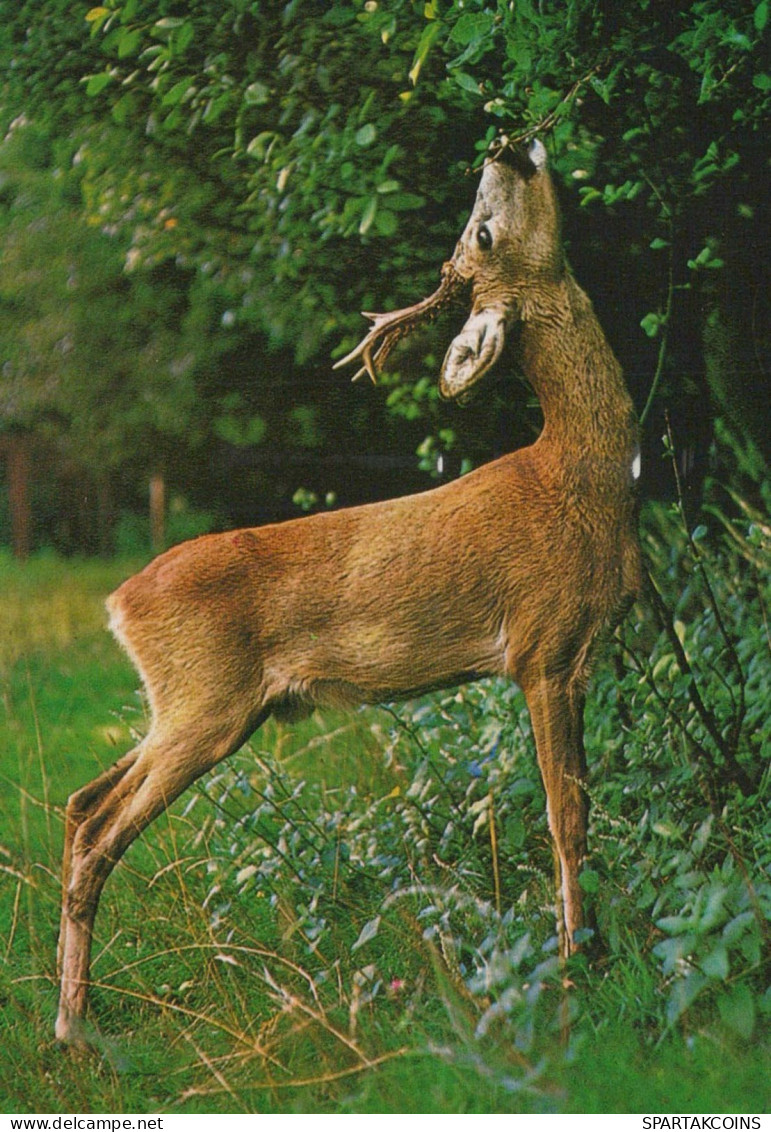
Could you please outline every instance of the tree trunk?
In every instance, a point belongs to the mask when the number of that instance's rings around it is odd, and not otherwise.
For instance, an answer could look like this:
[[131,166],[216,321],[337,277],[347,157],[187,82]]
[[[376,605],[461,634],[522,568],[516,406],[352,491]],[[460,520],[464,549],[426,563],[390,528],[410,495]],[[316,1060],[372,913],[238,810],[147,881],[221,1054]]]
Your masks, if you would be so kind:
[[97,484],[97,521],[98,525],[97,542],[99,554],[103,557],[108,557],[112,552],[113,521],[113,511],[111,485],[109,479],[100,479]]
[[150,479],[149,492],[150,527],[151,545],[153,552],[158,553],[164,549],[165,541],[165,481],[162,472],[155,472]]
[[23,561],[30,555],[32,536],[31,532],[32,522],[29,480],[30,476],[30,457],[27,437],[21,434],[10,434],[6,441],[9,504],[11,527],[12,550],[14,557]]

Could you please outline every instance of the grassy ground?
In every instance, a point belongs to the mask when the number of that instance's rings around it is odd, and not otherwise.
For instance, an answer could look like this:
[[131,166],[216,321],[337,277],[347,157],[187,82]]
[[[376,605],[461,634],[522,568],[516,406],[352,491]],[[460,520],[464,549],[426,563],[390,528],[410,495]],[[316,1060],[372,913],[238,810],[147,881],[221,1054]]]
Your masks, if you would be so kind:
[[[269,723],[234,764],[185,797],[134,846],[108,883],[97,923],[93,968],[96,1053],[75,1055],[53,1042],[62,814],[67,795],[120,755],[146,723],[133,669],[103,629],[102,598],[130,569],[126,564],[68,563],[42,558],[22,567],[0,558],[0,1108],[5,1112],[721,1112],[764,1112],[768,1095],[768,1051],[757,1031],[745,1042],[704,1025],[662,1027],[663,998],[634,939],[612,966],[596,972],[578,968],[568,993],[546,961],[539,986],[524,989],[518,1030],[491,1015],[484,1035],[479,1028],[491,998],[459,975],[465,957],[454,953],[439,919],[433,934],[406,901],[390,916],[374,916],[388,894],[387,868],[373,850],[370,869],[353,869],[345,845],[367,841],[367,820],[388,829],[391,800],[409,792],[405,769],[394,754],[387,712],[375,711],[342,718],[318,717],[292,730]],[[290,872],[269,888],[267,865],[249,839],[233,837],[254,826]],[[548,924],[548,867],[535,867],[525,912]],[[318,868],[329,870],[323,895],[306,899],[311,839]],[[477,888],[493,890],[495,879],[468,864]],[[534,861],[549,862],[546,843],[534,847]],[[259,864],[260,887],[249,887]]]

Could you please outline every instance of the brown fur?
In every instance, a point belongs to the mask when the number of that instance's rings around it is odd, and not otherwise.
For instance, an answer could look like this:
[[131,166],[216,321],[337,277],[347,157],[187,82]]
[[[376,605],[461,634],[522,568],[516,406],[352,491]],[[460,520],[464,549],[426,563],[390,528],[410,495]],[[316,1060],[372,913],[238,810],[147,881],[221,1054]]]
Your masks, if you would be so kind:
[[[172,549],[122,585],[108,601],[112,628],[141,673],[153,714],[147,738],[106,773],[71,797],[67,811],[60,962],[62,982],[57,1034],[64,1040],[82,1040],[93,921],[104,880],[131,841],[192,782],[237,748],[271,714],[294,719],[321,704],[378,703],[490,675],[508,675],[522,685],[531,713],[561,876],[560,926],[564,954],[575,950],[575,933],[585,925],[577,874],[586,851],[585,764],[582,739],[583,696],[594,646],[618,621],[638,590],[640,577],[631,468],[637,445],[635,417],[617,365],[586,297],[563,265],[554,192],[542,160],[486,171],[471,218],[453,257],[452,268],[472,285],[472,315],[448,353],[440,382],[446,394],[462,395],[489,366],[488,346],[515,321],[521,324],[522,366],[543,406],[545,424],[538,442],[437,489],[408,497],[259,528],[203,537]],[[481,222],[494,228],[492,249],[480,249],[477,233]]]

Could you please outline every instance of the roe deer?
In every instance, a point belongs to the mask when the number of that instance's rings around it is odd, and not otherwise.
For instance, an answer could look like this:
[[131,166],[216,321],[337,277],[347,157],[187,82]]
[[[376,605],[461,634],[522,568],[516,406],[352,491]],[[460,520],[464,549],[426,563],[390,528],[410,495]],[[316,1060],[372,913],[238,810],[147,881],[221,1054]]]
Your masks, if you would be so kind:
[[64,892],[59,950],[61,994],[56,1033],[61,1040],[83,1041],[93,920],[103,885],[115,864],[138,835],[194,781],[236,750],[271,714],[286,720],[309,714],[317,704],[353,705],[394,700],[492,675],[507,675],[521,685],[529,705],[560,876],[558,910],[563,955],[579,948],[586,927],[578,878],[586,847],[587,808],[581,717],[591,653],[631,604],[640,582],[634,485],[639,459],[636,418],[620,370],[586,296],[570,274],[561,251],[558,208],[541,141],[527,149],[506,148],[484,168],[471,216],[434,296],[406,310],[371,317],[376,325],[343,364],[358,356],[372,377],[395,340],[451,299],[470,294],[471,314],[445,356],[439,383],[443,396],[462,400],[499,357],[508,329],[519,323],[522,370],[541,401],[545,423],[537,442],[436,489],[402,498],[250,529],[201,537],[171,549],[123,584],[108,600],[112,629],[141,673],[153,717],[145,740],[68,800],[63,867]]

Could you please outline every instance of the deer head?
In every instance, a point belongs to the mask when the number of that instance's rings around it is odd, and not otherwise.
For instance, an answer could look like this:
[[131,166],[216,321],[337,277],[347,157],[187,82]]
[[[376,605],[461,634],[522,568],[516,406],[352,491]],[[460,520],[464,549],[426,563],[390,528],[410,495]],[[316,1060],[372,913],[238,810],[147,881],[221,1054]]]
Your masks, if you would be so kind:
[[337,369],[360,357],[364,364],[353,380],[367,372],[374,382],[392,347],[416,326],[433,317],[448,304],[470,294],[472,312],[446,353],[439,380],[440,395],[464,403],[479,380],[490,370],[502,352],[509,326],[527,314],[528,294],[540,285],[559,278],[563,268],[556,197],[547,169],[547,154],[542,142],[536,140],[526,149],[503,146],[484,168],[471,216],[450,260],[443,265],[440,287],[428,298],[408,308],[386,314],[364,314],[375,324],[359,345],[335,365]]

